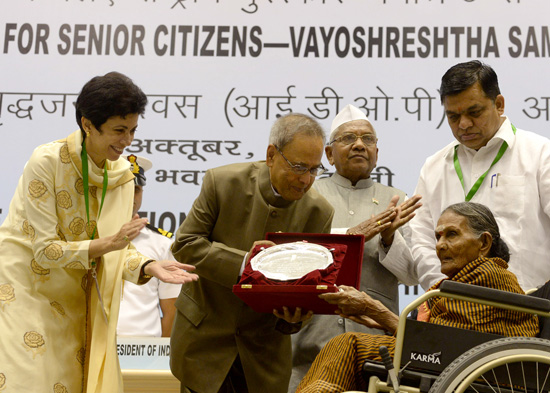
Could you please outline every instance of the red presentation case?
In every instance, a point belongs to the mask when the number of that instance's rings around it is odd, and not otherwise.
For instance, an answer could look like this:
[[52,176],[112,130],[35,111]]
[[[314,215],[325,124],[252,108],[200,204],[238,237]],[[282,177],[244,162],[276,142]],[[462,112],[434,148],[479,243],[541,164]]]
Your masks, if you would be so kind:
[[[282,312],[282,307],[287,306],[292,313],[295,307],[301,307],[304,313],[311,309],[317,314],[333,314],[337,307],[328,303],[318,297],[320,293],[336,292],[337,288],[333,285],[288,285],[238,284],[233,286],[233,292],[255,311],[266,313],[272,313],[274,308]],[[364,235],[318,234],[291,233],[268,233],[265,238],[279,244],[295,242],[304,240],[311,243],[334,244],[343,244],[348,247],[336,280],[335,285],[343,285],[352,286],[359,289],[364,245]]]

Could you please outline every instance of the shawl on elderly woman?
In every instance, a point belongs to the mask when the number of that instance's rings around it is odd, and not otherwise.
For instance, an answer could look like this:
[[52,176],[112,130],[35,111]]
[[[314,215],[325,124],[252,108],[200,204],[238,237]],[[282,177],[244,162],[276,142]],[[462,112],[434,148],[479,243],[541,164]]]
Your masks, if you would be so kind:
[[[379,347],[385,344],[393,357],[395,349],[395,336],[378,336],[360,333],[347,333],[334,338],[325,346],[300,384],[296,392],[304,393],[323,392],[340,392],[348,390],[366,389],[366,383],[362,376],[362,366],[367,359],[380,360]],[[536,316],[489,306],[469,303],[462,300],[436,297],[429,302],[429,322],[437,324],[507,336],[536,336],[539,332],[538,321]],[[508,264],[500,258],[487,258],[481,257],[471,262],[450,279],[459,282],[523,294],[515,275],[507,270]],[[428,290],[437,289],[441,284],[442,280]]]

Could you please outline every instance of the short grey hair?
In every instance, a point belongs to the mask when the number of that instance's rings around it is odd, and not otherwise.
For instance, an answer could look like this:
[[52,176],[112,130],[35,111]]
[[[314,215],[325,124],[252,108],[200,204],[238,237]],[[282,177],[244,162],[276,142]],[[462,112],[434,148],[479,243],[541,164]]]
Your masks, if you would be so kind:
[[269,140],[269,144],[273,144],[282,150],[286,145],[290,143],[297,134],[304,134],[310,136],[316,136],[322,139],[324,146],[326,142],[326,136],[320,124],[314,119],[308,115],[297,113],[293,113],[283,116],[276,120],[271,129]]
[[493,241],[489,254],[489,257],[498,257],[508,262],[510,259],[510,253],[507,245],[501,237],[498,225],[490,209],[484,205],[472,202],[462,202],[448,206],[442,213],[442,214],[448,211],[451,211],[466,218],[469,227],[477,237],[480,237],[482,233],[487,232],[491,234]]

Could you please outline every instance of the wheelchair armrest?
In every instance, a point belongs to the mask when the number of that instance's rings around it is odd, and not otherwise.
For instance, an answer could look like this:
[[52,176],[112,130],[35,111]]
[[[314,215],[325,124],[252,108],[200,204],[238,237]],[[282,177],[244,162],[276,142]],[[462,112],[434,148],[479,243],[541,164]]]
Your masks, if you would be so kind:
[[439,288],[441,293],[448,293],[478,298],[484,300],[497,302],[513,306],[535,309],[535,310],[545,312],[550,312],[550,300],[546,299],[538,298],[531,296],[520,294],[489,288],[447,280],[444,280]]

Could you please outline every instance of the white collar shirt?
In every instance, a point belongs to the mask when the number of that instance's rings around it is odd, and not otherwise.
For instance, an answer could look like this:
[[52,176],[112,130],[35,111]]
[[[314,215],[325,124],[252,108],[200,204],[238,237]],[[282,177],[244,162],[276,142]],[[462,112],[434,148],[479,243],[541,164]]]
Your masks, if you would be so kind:
[[[117,334],[123,336],[145,336],[158,337],[162,335],[160,299],[178,298],[181,288],[181,284],[171,284],[162,282],[153,276],[146,284],[137,285],[124,280],[123,295],[121,302],[117,330]],[[139,252],[155,260],[175,260],[170,249],[173,240],[152,231],[146,226],[132,242]]]
[[440,263],[435,252],[435,240],[434,229],[442,211],[451,204],[465,201],[465,195],[478,178],[490,167],[504,140],[508,143],[508,148],[502,157],[489,171],[486,177],[471,201],[483,204],[491,209],[499,225],[501,235],[509,247],[511,256],[509,269],[516,274],[523,289],[528,289],[542,284],[550,279],[550,191],[550,140],[540,135],[518,129],[514,135],[511,122],[507,118],[487,145],[476,151],[460,145],[458,149],[458,157],[463,174],[466,192],[463,189],[453,163],[455,146],[459,144],[455,141],[427,159],[422,169],[415,193],[423,196],[423,204],[410,224],[412,232],[412,251],[420,284],[425,290],[443,277],[440,271]]

